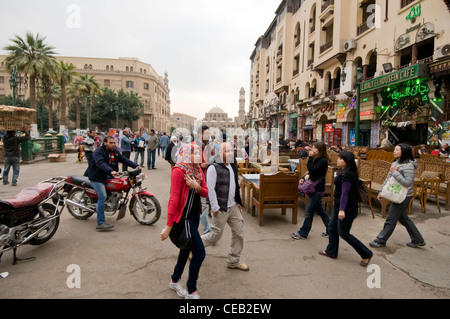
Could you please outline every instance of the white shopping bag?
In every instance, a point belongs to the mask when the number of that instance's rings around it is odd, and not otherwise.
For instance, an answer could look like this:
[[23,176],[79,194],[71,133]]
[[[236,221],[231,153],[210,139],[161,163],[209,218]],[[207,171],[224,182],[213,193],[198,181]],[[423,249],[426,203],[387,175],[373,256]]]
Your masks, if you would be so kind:
[[390,177],[388,181],[383,189],[381,193],[381,197],[390,201],[399,204],[403,202],[407,196],[408,188],[400,184],[394,177]]

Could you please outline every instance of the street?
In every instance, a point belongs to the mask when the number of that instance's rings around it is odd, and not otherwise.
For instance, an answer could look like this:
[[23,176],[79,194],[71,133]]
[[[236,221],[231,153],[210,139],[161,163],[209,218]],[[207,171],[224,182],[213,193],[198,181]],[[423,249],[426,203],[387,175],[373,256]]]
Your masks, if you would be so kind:
[[[230,247],[231,235],[228,225],[218,245],[206,248],[206,256],[199,274],[198,291],[203,299],[443,299],[450,298],[450,243],[450,213],[442,209],[441,215],[432,201],[427,206],[428,214],[420,214],[420,204],[415,201],[411,217],[424,237],[427,244],[424,248],[413,249],[405,245],[410,239],[404,227],[399,224],[385,248],[372,249],[374,256],[368,268],[359,266],[360,257],[349,245],[341,240],[340,253],[336,260],[319,256],[318,251],[326,248],[329,239],[321,237],[324,228],[320,218],[316,214],[310,236],[305,240],[293,240],[290,235],[300,227],[304,218],[304,203],[300,200],[297,226],[290,223],[290,209],[285,217],[277,210],[265,212],[265,227],[258,226],[258,219],[249,215],[245,207],[243,214],[245,221],[245,240],[242,261],[249,265],[250,271],[229,270],[226,266],[226,259]],[[168,240],[160,242],[159,235],[166,222],[170,182],[170,165],[157,155],[157,170],[144,170],[148,177],[144,182],[147,189],[155,194],[162,206],[162,216],[154,226],[140,226],[128,212],[124,219],[116,222],[115,218],[107,217],[107,222],[116,225],[111,232],[97,232],[95,215],[86,221],[74,219],[64,208],[59,228],[54,237],[43,246],[25,246],[18,249],[18,257],[36,257],[36,260],[12,265],[12,252],[5,252],[0,263],[0,273],[9,273],[5,278],[0,278],[0,299],[30,298],[49,299],[179,299],[175,292],[168,288],[170,278],[179,250]],[[87,166],[86,162],[76,164],[76,154],[68,154],[67,162],[51,163],[47,160],[30,164],[22,164],[17,187],[0,185],[0,199],[11,198],[22,189],[54,176],[82,175]],[[362,213],[353,224],[352,233],[366,245],[373,240],[382,228],[384,221],[379,213],[380,207],[374,204],[376,218],[372,219],[368,206],[363,205]],[[185,287],[188,270],[187,266],[182,280]]]

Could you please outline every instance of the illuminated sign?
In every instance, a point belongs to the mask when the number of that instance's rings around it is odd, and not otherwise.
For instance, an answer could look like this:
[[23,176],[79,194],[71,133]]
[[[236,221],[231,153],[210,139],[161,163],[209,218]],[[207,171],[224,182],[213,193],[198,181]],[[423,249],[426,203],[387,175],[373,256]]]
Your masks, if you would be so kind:
[[413,7],[411,8],[409,13],[405,20],[408,20],[413,21],[414,24],[415,19],[421,16],[421,4],[417,5],[419,6]]

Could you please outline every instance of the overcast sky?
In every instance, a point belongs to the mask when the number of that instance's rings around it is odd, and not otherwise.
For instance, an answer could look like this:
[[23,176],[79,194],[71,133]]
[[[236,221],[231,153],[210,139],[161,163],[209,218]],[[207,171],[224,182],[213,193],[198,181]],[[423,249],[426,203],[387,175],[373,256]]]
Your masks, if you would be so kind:
[[242,87],[246,90],[246,112],[249,106],[250,56],[257,40],[267,29],[275,16],[280,0],[146,0],[68,0],[21,0],[3,2],[0,11],[0,54],[7,54],[3,49],[15,35],[24,37],[26,30],[46,37],[46,43],[55,47],[58,55],[69,56],[110,58],[127,57],[137,57],[143,62],[151,64],[159,75],[169,74],[171,103],[171,112],[181,112],[200,118],[213,107],[219,106],[231,117],[238,116],[239,92]]

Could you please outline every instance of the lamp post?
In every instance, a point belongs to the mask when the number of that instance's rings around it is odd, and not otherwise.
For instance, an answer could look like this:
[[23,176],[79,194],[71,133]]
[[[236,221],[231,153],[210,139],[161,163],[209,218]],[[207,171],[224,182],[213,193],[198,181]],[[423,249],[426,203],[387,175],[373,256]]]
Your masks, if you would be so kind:
[[[361,67],[357,67],[355,79],[356,95],[356,104],[355,125],[355,146],[361,146],[360,135],[360,88],[363,77],[362,69]],[[345,73],[345,69],[347,62],[349,62],[356,63],[352,60],[348,60],[343,63],[341,77],[341,79],[343,83],[347,80],[346,79],[347,74]]]
[[118,124],[119,118],[118,120],[119,114],[119,108],[120,104],[116,103],[113,103],[111,106],[111,111],[115,111],[116,121],[116,129],[119,130],[119,126]]
[[89,127],[89,131],[91,131],[92,127],[91,129],[91,121],[92,123],[91,118],[91,97],[89,94],[87,97],[87,106],[89,117],[89,124],[88,122]]
[[18,84],[19,75],[18,74],[17,66],[14,66],[11,72],[11,76],[9,81],[10,85],[10,86],[13,90],[13,103],[12,101],[13,106],[16,106],[16,91]]

